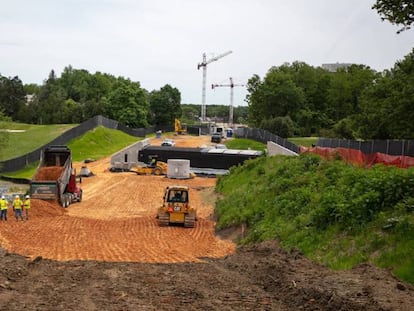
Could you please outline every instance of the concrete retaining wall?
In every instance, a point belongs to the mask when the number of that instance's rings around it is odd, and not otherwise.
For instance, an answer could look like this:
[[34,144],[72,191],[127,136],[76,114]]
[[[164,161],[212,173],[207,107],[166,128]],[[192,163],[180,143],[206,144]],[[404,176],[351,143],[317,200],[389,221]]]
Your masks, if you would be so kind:
[[124,170],[129,170],[133,166],[138,164],[138,155],[139,151],[147,145],[149,145],[149,139],[144,139],[124,148],[116,153],[112,155],[110,163],[111,168],[114,168]]
[[270,156],[279,155],[298,156],[298,153],[292,151],[286,148],[271,141],[268,141],[267,143],[267,147],[268,155]]

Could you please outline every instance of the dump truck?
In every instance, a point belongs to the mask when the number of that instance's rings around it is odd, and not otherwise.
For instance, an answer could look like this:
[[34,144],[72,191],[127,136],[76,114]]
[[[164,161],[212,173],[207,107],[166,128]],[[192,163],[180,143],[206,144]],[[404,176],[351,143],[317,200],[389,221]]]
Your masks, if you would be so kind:
[[39,165],[30,183],[30,192],[31,198],[36,199],[56,201],[62,206],[66,208],[73,202],[80,202],[82,199],[82,190],[80,186],[81,179],[76,177],[76,172],[72,165],[72,159],[71,150],[66,146],[62,146],[49,146],[42,150]]
[[193,228],[195,226],[196,216],[196,209],[190,205],[189,196],[189,189],[187,186],[175,185],[167,186],[165,190],[163,200],[163,204],[158,210],[157,217],[159,226],[168,226],[171,224],[181,224],[185,227]]

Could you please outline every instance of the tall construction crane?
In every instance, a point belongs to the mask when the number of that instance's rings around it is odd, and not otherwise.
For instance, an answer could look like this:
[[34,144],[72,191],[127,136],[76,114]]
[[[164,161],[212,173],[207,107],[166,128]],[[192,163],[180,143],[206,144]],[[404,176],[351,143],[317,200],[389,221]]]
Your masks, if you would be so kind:
[[232,77],[230,77],[230,84],[212,84],[212,89],[214,89],[216,87],[230,87],[230,97],[229,116],[229,124],[232,128],[233,124],[233,88],[236,86],[245,86],[242,84],[234,84],[233,81]]
[[204,121],[206,120],[206,107],[205,103],[206,95],[206,81],[207,69],[207,65],[224,57],[232,53],[232,51],[228,51],[224,53],[207,60],[206,53],[203,53],[203,61],[197,65],[197,69],[199,70],[201,66],[203,68],[203,72],[202,91],[202,97],[201,116],[201,120]]

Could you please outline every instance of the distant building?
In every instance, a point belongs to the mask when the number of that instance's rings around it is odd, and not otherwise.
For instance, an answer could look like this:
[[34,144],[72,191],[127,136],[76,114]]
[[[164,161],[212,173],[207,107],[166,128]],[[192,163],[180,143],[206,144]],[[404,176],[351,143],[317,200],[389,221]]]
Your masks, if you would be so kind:
[[35,98],[35,94],[29,94],[25,95],[26,104],[27,104],[31,103],[34,99]]
[[321,67],[326,70],[331,72],[335,72],[339,69],[342,68],[346,68],[354,64],[350,63],[340,63],[336,62],[338,63],[330,63],[322,64],[322,66]]

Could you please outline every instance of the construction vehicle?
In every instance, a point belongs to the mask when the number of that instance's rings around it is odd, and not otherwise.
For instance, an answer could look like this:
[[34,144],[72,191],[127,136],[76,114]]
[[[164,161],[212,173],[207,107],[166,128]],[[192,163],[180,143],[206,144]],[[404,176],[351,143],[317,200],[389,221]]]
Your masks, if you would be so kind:
[[48,146],[41,152],[40,163],[30,183],[30,194],[32,199],[51,200],[58,201],[60,205],[66,208],[73,202],[80,202],[82,199],[82,190],[79,184],[82,179],[76,177],[76,172],[72,165],[72,161],[71,150],[66,146]]
[[163,199],[163,204],[158,210],[157,216],[158,220],[159,226],[168,226],[171,224],[181,224],[185,227],[193,228],[195,226],[196,216],[196,210],[191,207],[189,199],[189,189],[187,186],[175,185],[166,187]]
[[168,166],[166,162],[158,161],[154,158],[148,165],[141,165],[137,164],[132,166],[130,170],[138,174],[139,175],[166,175],[167,173]]
[[187,134],[187,129],[185,124],[181,124],[180,120],[176,119],[175,120],[175,132],[179,135],[183,135]]

